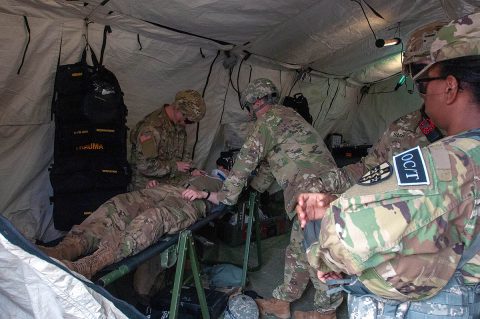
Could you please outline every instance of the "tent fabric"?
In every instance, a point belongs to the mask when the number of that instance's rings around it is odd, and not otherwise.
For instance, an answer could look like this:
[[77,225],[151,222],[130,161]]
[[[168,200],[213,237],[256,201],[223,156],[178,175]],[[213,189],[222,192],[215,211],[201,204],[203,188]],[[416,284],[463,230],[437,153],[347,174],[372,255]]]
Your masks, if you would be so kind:
[[[195,124],[188,127],[189,147],[195,150],[194,166],[208,168],[220,150],[240,143],[248,131],[248,114],[239,107],[238,92],[251,80],[260,77],[269,77],[280,88],[282,97],[289,93],[303,92],[309,101],[310,111],[315,120],[314,126],[324,136],[333,132],[342,134],[346,142],[352,144],[372,144],[392,120],[420,106],[420,99],[403,89],[393,92],[401,62],[400,56],[401,46],[378,49],[373,44],[374,39],[359,5],[353,1],[271,0],[215,1],[166,0],[147,4],[130,0],[103,1],[17,0],[3,0],[0,4],[0,59],[0,95],[2,102],[0,113],[0,210],[31,240],[39,239],[47,241],[59,236],[51,227],[52,206],[48,200],[51,193],[48,177],[48,167],[52,162],[54,125],[51,116],[51,105],[56,65],[78,62],[86,39],[99,56],[104,25],[111,25],[112,32],[108,37],[104,60],[105,66],[115,73],[125,94],[125,102],[129,110],[127,125],[131,128],[145,115],[173,100],[176,92],[183,89],[195,89],[204,94],[208,112],[197,128]],[[480,0],[398,0],[391,2],[368,0],[369,4],[385,18],[378,18],[369,8],[365,9],[377,37],[399,36],[405,41],[412,30],[418,26],[436,19],[450,19],[479,8]],[[30,27],[30,36],[27,31],[24,15]],[[368,94],[362,98],[365,87],[369,87]],[[17,75],[24,54],[23,66]],[[390,80],[371,83],[386,78]]]
[[0,279],[2,283],[0,287],[0,310],[4,318],[66,318],[70,319],[137,318],[146,318],[134,308],[128,304],[111,296],[107,291],[93,284],[80,275],[74,274],[57,261],[51,259],[39,251],[27,241],[23,237],[5,218],[0,217],[0,268],[4,271],[0,272]]
[[[195,150],[194,166],[211,170],[220,151],[241,146],[252,125],[247,112],[240,107],[238,94],[252,79],[268,77],[278,86],[282,96],[302,92],[308,100],[315,127],[322,136],[335,132],[341,134],[345,142],[352,145],[372,144],[393,120],[420,107],[421,99],[412,92],[412,82],[394,91],[400,73],[402,45],[377,49],[374,44],[375,39],[358,3],[362,4],[377,38],[400,37],[405,43],[413,29],[436,19],[449,20],[479,9],[480,0],[337,0],[162,0],[146,2],[131,0],[88,0],[84,1],[44,0],[1,0],[0,5],[0,141],[0,213],[11,221],[15,228],[1,228],[6,224],[0,217],[0,265],[5,271],[1,272],[0,309],[2,316],[26,318],[136,318],[139,314],[87,281],[75,276],[60,263],[52,263],[27,242],[36,240],[49,241],[62,235],[53,228],[49,168],[53,160],[54,122],[50,111],[57,64],[77,63],[87,40],[99,56],[105,24],[112,26],[105,50],[104,63],[116,76],[124,92],[124,99],[129,111],[127,125],[131,128],[147,114],[173,100],[178,90],[195,89],[203,94],[207,107],[206,117],[197,125],[188,125],[188,147]],[[384,17],[377,17],[366,2]]]

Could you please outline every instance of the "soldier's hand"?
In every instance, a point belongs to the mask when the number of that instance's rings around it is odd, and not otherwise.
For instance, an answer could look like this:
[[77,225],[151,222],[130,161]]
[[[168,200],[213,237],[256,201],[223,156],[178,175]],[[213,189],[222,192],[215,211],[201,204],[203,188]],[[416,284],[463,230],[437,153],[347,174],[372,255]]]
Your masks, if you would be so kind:
[[191,175],[194,176],[203,176],[208,174],[204,171],[199,169],[193,169],[195,170],[191,171]]
[[324,193],[303,193],[298,196],[296,210],[299,222],[301,227],[304,228],[308,221],[313,220],[322,219],[325,213],[331,202],[337,198],[335,195],[328,194]]
[[183,162],[180,161],[176,162],[177,166],[177,170],[183,172],[188,172],[190,169],[192,165],[190,162]]
[[198,191],[191,189],[187,189],[182,192],[182,197],[188,200],[192,201],[196,199],[201,199],[205,198],[207,193],[202,191]]
[[159,184],[157,180],[152,180],[148,181],[148,182],[146,186],[146,189],[149,189],[157,187]]
[[327,272],[317,271],[317,276],[320,281],[324,283],[328,280],[333,280],[342,279],[343,277],[344,276],[340,273],[335,272],[331,271],[332,272]]

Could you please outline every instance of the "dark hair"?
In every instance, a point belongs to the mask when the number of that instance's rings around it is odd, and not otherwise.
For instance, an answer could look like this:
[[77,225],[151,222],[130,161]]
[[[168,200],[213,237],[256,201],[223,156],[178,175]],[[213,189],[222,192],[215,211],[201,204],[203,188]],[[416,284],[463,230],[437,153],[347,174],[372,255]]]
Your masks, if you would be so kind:
[[467,87],[470,89],[474,98],[477,103],[480,103],[480,55],[476,55],[472,56],[466,56],[443,61],[439,62],[438,64],[440,67],[440,76],[445,77],[451,75],[455,77],[460,83],[460,89]]

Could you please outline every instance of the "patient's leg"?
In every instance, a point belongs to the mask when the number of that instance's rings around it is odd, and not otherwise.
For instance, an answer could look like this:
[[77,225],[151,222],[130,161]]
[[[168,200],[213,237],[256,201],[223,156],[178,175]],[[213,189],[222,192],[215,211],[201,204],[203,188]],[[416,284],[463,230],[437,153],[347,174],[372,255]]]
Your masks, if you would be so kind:
[[[163,201],[157,201],[155,208],[151,207],[146,209],[140,214],[133,218],[123,231],[119,231],[107,234],[101,241],[98,248],[92,255],[82,258],[75,262],[71,263],[66,262],[67,267],[84,275],[89,278],[104,267],[143,250],[155,242],[166,233],[175,233],[191,225],[199,218],[204,215],[205,207],[204,203],[199,202],[195,203],[185,200],[175,193],[175,196],[166,196]],[[121,205],[117,204],[117,208]]]
[[139,192],[132,192],[115,196],[103,204],[79,225],[75,225],[72,229],[58,245],[54,247],[45,247],[39,246],[39,248],[51,257],[63,260],[74,260],[83,255],[89,254],[97,249],[101,240],[107,237],[118,237],[117,233],[123,232],[127,226],[139,213],[152,206],[152,204],[145,195]]

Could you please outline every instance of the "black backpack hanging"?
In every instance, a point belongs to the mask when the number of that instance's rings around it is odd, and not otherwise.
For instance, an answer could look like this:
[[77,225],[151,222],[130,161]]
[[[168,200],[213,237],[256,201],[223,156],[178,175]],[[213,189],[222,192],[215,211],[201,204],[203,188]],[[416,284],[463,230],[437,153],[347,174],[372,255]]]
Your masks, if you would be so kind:
[[304,118],[308,123],[312,124],[313,120],[313,119],[309,112],[308,102],[306,98],[304,97],[302,93],[296,93],[293,97],[289,96],[285,96],[284,100],[283,101],[283,105],[292,108]]
[[[105,26],[100,62],[88,42],[84,49],[80,61],[74,64],[58,66],[56,76],[52,109],[55,116],[55,132],[54,161],[50,173],[50,178],[54,193],[53,199],[54,207],[53,214],[55,229],[68,230],[75,224],[79,224],[104,202],[117,194],[126,192],[131,174],[127,158],[126,138],[127,134],[126,120],[127,110],[123,98],[123,94],[118,81],[113,73],[103,66],[103,56],[106,43],[106,37],[111,27]],[[87,54],[90,54],[93,65],[87,63]]]

